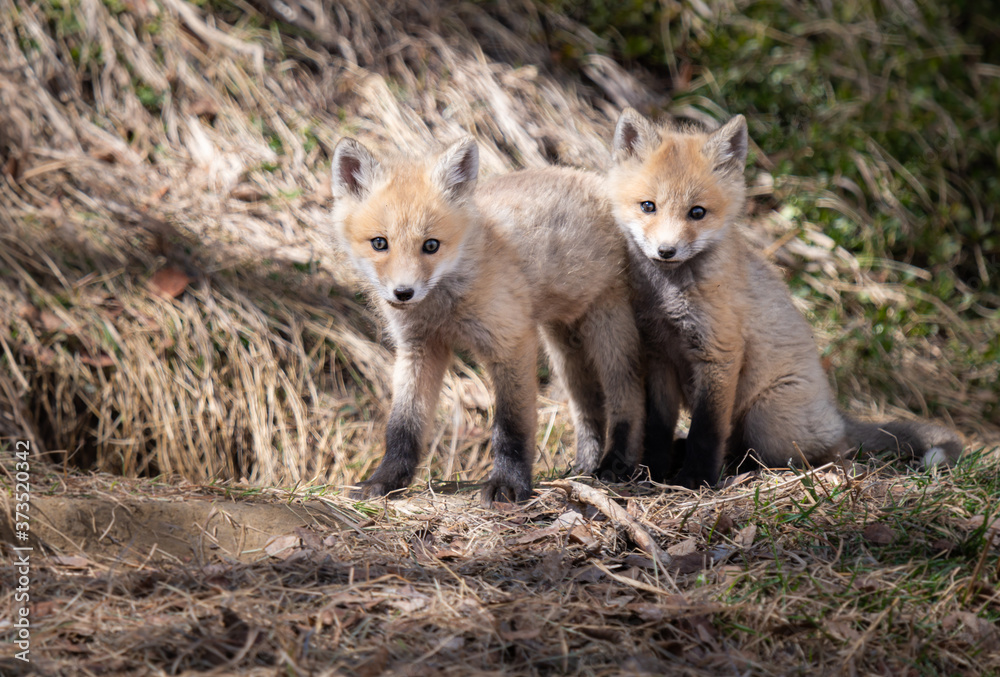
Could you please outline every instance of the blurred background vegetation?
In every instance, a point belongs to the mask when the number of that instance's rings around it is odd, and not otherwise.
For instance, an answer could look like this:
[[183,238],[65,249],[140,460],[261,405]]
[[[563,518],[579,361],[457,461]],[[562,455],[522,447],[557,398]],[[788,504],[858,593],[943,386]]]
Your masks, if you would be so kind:
[[[865,266],[879,269],[880,281],[901,284],[907,300],[891,308],[867,305],[862,310],[867,323],[835,339],[838,381],[859,370],[879,388],[893,387],[893,379],[884,370],[896,343],[918,337],[937,336],[949,361],[966,361],[985,368],[975,384],[993,390],[997,374],[988,366],[1000,360],[1000,237],[997,227],[1000,178],[1000,3],[930,2],[727,2],[717,3],[628,0],[624,2],[550,0],[545,5],[586,25],[600,40],[583,42],[564,32],[544,34],[558,62],[578,65],[593,48],[647,74],[649,85],[671,92],[670,112],[719,119],[739,112],[747,116],[756,146],[755,168],[767,172],[774,191],[763,204],[779,211],[797,227],[812,223]],[[849,321],[844,307],[819,301],[813,308],[829,324]],[[971,342],[962,325],[985,320],[994,328]],[[984,417],[998,421],[996,397],[984,405]],[[801,276],[794,277],[799,293],[810,294]]]
[[[808,315],[842,403],[863,415],[927,415],[957,426],[976,443],[1000,438],[1000,236],[996,231],[1000,177],[1000,4],[894,0],[722,2],[520,0],[467,2],[287,0],[0,0],[0,435],[24,436],[85,466],[128,473],[176,472],[198,479],[244,477],[256,482],[355,481],[380,457],[391,356],[349,270],[328,243],[329,157],[340,135],[355,135],[372,145],[423,153],[467,130],[480,139],[485,174],[554,161],[599,170],[606,165],[612,129],[620,107],[631,104],[651,116],[688,116],[711,122],[745,113],[752,137],[748,231],[786,273],[800,307]],[[445,384],[429,465],[431,474],[475,480],[488,466],[489,399],[476,366],[461,360]],[[540,469],[565,466],[572,456],[564,412],[556,402],[544,402]]]

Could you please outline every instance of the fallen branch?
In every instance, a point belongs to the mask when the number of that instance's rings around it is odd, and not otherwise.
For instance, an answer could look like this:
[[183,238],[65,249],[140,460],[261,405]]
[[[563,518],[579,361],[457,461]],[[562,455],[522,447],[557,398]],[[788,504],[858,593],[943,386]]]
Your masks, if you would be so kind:
[[615,502],[606,494],[587,485],[570,480],[556,480],[545,484],[564,491],[570,500],[593,506],[619,526],[625,529],[633,541],[646,553],[651,557],[656,564],[658,574],[664,575],[676,590],[676,586],[669,577],[666,569],[672,564],[672,558],[660,548],[645,527],[627,513],[625,509]]

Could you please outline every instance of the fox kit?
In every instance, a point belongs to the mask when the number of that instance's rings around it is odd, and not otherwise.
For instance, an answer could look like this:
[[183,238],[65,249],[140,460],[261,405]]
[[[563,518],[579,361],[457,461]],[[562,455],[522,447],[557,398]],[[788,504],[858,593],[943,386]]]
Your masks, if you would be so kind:
[[[613,143],[615,163],[609,181],[615,218],[628,237],[637,322],[645,347],[647,395],[646,463],[656,477],[667,477],[681,467],[674,483],[690,487],[717,482],[725,456],[741,458],[750,449],[762,463],[775,467],[797,462],[820,463],[863,449],[867,451],[898,450],[924,458],[925,463],[954,460],[961,454],[962,444],[955,432],[929,424],[897,421],[880,424],[857,422],[839,411],[817,354],[810,327],[793,305],[785,284],[774,267],[746,243],[737,225],[745,204],[744,168],[749,140],[744,116],[737,116],[713,133],[668,126],[656,127],[634,110],[625,109],[618,122]],[[692,413],[688,440],[671,445],[679,407],[683,405]]]
[[495,464],[481,496],[485,506],[496,500],[525,500],[530,494],[536,429],[537,349],[539,328],[555,369],[566,385],[577,436],[576,470],[590,474],[607,455],[602,471],[622,475],[634,468],[641,457],[644,413],[639,338],[631,308],[625,239],[615,225],[599,176],[565,168],[525,170],[496,178],[477,188],[478,149],[471,137],[454,144],[435,160],[393,159],[380,161],[353,139],[342,139],[333,159],[334,221],[342,244],[383,315],[396,348],[392,404],[386,432],[386,453],[376,472],[361,486],[365,496],[378,496],[409,485],[417,467],[445,373],[455,346],[471,350],[490,373],[496,401],[492,443]]

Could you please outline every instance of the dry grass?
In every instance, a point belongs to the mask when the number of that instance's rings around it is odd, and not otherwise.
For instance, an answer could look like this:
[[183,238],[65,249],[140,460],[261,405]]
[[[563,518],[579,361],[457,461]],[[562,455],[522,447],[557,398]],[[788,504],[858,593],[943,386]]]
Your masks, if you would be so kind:
[[[1000,668],[1000,606],[995,503],[1000,468],[996,459],[969,461],[952,473],[899,476],[878,466],[824,467],[805,474],[781,473],[742,477],[718,493],[667,492],[655,487],[616,487],[625,513],[667,551],[671,565],[664,571],[634,545],[623,524],[610,521],[591,507],[567,502],[564,492],[545,486],[524,506],[482,510],[473,487],[439,484],[384,503],[356,504],[324,486],[290,491],[223,485],[209,486],[51,474],[35,483],[36,493],[71,506],[98,495],[119,503],[117,518],[85,517],[72,534],[80,544],[33,555],[33,668],[46,675],[243,674],[293,675],[540,674],[995,674]],[[108,521],[126,522],[138,506],[177,501],[205,506],[205,518],[172,527],[191,543],[219,532],[221,518],[256,535],[255,545],[189,552],[135,549]],[[254,517],[257,509],[303,500],[327,517],[304,526]],[[54,543],[49,515],[43,513],[32,528]],[[13,658],[0,658],[5,675],[26,674]],[[8,587],[2,603],[14,605]],[[131,529],[157,527],[151,520]]]
[[[481,511],[469,486],[489,468],[490,397],[477,367],[460,358],[446,381],[421,490],[387,503],[353,504],[340,489],[366,475],[380,458],[391,352],[328,238],[328,155],[341,134],[419,154],[468,130],[478,135],[486,173],[555,161],[600,169],[618,106],[658,108],[669,104],[607,58],[588,56],[578,72],[516,64],[551,63],[539,27],[589,50],[598,38],[529,1],[491,7],[415,2],[287,3],[297,12],[276,23],[271,3],[150,1],[0,2],[0,438],[28,438],[51,465],[34,460],[33,494],[71,507],[105,501],[119,526],[77,516],[33,526],[50,548],[33,560],[36,664],[42,674],[364,674],[485,673],[900,674],[908,671],[982,675],[997,670],[998,577],[994,533],[998,473],[995,457],[977,459],[941,476],[882,469],[855,479],[832,467],[807,477],[771,473],[704,496],[624,486],[622,504],[680,569],[657,571],[620,528],[586,510],[579,524],[562,491],[544,486],[526,507]],[[800,300],[804,311],[858,297],[889,308],[909,291],[825,238],[818,226],[789,224],[766,183],[757,182],[752,234],[779,262],[799,271],[818,293]],[[975,441],[997,439],[997,429],[981,414],[996,402],[996,390],[968,387],[968,365],[948,364],[932,337],[897,343],[891,362],[898,391],[871,393],[869,373],[840,383],[860,411],[901,413],[893,404],[945,403],[956,424]],[[185,517],[180,544],[138,552],[124,530],[164,502],[209,506],[202,522]],[[538,472],[551,478],[568,465],[570,432],[557,392],[541,406]],[[326,517],[292,529],[255,511],[305,499],[321,502]],[[269,551],[224,544],[212,520],[277,539]],[[845,322],[817,327],[836,367],[837,345],[865,319],[845,302]],[[156,480],[73,474],[70,465],[128,476],[161,476]],[[964,324],[972,346],[989,328]],[[5,489],[3,530],[9,536],[10,498]],[[0,658],[4,675],[24,667]],[[994,364],[974,376],[977,383],[997,372]]]
[[[392,53],[355,38],[352,49],[389,73],[372,72],[300,39],[242,25],[219,30],[197,10],[179,3],[139,4],[127,9],[87,1],[80,6],[22,4],[4,13],[0,126],[6,161],[0,193],[3,220],[0,299],[5,359],[0,394],[12,414],[0,423],[8,434],[28,434],[40,448],[66,454],[79,465],[128,474],[178,473],[194,479],[244,478],[256,483],[357,480],[377,460],[391,354],[379,341],[377,325],[353,298],[350,276],[329,246],[325,228],[329,193],[326,154],[343,132],[416,151],[462,130],[479,129],[487,172],[510,165],[512,152],[527,165],[545,163],[531,129],[571,161],[601,158],[605,129],[594,123],[595,113],[568,90],[540,80],[533,68],[502,67],[462,51],[474,43],[466,35],[457,46],[430,35],[404,37],[396,8],[359,4],[338,20],[390,27],[402,47]],[[489,464],[483,457],[488,399],[477,371],[463,365],[448,380],[442,402],[451,425],[436,434],[442,468],[471,478]],[[419,55],[427,95],[415,100],[401,96],[394,75],[409,84]],[[171,273],[173,299],[158,297],[156,271]],[[562,115],[576,125],[555,124]]]
[[[379,456],[391,353],[381,340],[377,322],[354,297],[352,276],[328,242],[328,154],[338,138],[348,132],[372,144],[420,152],[471,129],[481,141],[485,173],[555,161],[595,168],[603,166],[617,104],[666,105],[607,58],[585,59],[589,82],[508,64],[546,60],[534,36],[542,23],[575,35],[578,46],[594,38],[556,15],[527,12],[530,4],[501,7],[490,14],[470,4],[447,10],[434,4],[353,2],[319,15],[303,3],[280,25],[265,9],[218,4],[206,12],[178,1],[115,4],[86,0],[78,4],[8,2],[0,20],[0,145],[5,157],[0,184],[0,239],[2,359],[0,433],[29,435],[40,449],[79,465],[128,475],[167,473],[200,480],[235,478],[259,484],[314,482],[352,483],[365,475]],[[796,267],[819,293],[802,307],[861,296],[892,309],[906,288],[888,284],[808,223],[795,229],[778,211],[764,210],[754,222],[754,234],[781,263]],[[965,385],[983,382],[960,364],[943,364],[933,337],[908,340],[888,361],[897,397],[924,414],[927,400],[942,403],[965,432],[994,437],[981,414],[996,401],[996,392]],[[462,361],[447,380],[429,466],[436,476],[475,480],[488,465],[489,396],[477,369]],[[564,420],[549,404],[543,416],[541,468],[565,467]],[[880,414],[893,402],[860,380],[846,384],[858,409]],[[861,313],[844,325],[819,327],[831,346],[858,329]],[[962,324],[973,344],[986,328]]]

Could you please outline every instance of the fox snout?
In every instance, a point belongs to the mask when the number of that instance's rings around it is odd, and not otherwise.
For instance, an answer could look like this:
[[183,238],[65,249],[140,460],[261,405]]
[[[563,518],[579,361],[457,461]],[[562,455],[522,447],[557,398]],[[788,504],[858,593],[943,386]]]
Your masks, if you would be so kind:
[[692,254],[690,241],[680,232],[675,229],[660,228],[659,232],[647,233],[643,249],[648,257],[656,262],[675,264],[687,260]]
[[418,282],[414,282],[406,281],[402,282],[394,281],[386,281],[382,290],[382,296],[386,301],[395,306],[414,305],[420,301],[426,296],[428,289],[426,285]]
[[662,242],[657,249],[658,257],[664,260],[668,260],[672,259],[676,256],[678,251],[676,247]]
[[393,293],[397,301],[406,302],[412,299],[415,293],[412,287],[399,286],[394,289]]

